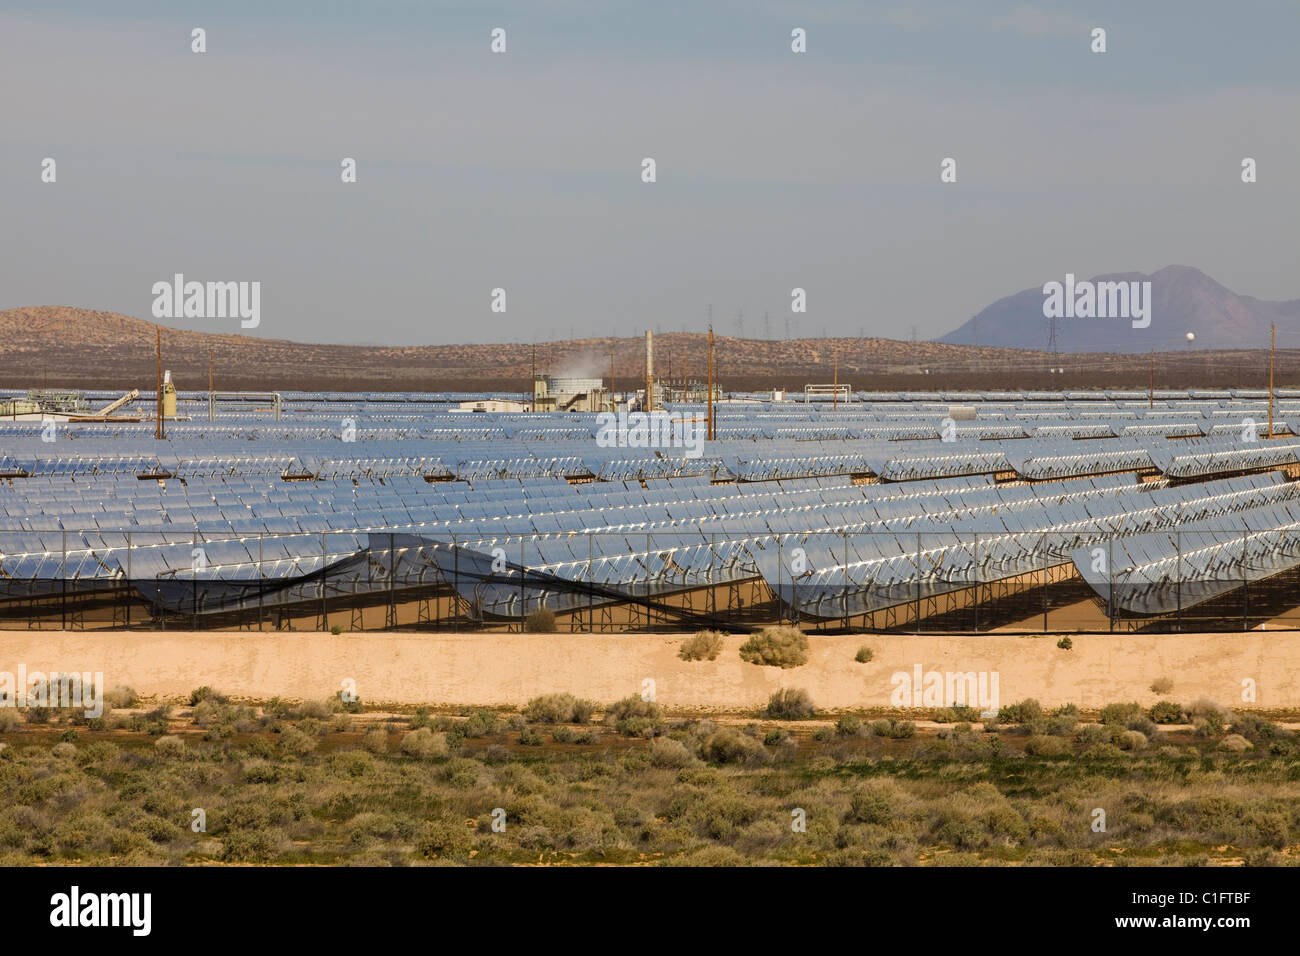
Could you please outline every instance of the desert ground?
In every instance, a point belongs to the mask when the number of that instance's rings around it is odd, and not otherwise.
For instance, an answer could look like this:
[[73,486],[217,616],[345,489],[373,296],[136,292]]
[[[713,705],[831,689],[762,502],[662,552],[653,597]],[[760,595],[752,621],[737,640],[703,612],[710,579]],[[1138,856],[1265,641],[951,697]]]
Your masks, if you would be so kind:
[[[730,635],[716,661],[682,661],[676,652],[687,635],[346,633],[114,632],[0,631],[0,670],[103,672],[105,687],[128,685],[142,695],[166,699],[187,697],[193,688],[206,684],[238,698],[312,700],[336,694],[349,678],[366,704],[520,706],[538,695],[562,691],[604,703],[644,693],[646,680],[654,680],[655,699],[669,712],[724,713],[761,707],[778,687],[805,689],[820,710],[888,708],[897,671],[997,672],[1002,703],[1033,697],[1047,708],[1070,703],[1090,711],[1116,701],[1136,701],[1147,706],[1164,696],[1188,702],[1203,698],[1238,709],[1282,711],[1300,707],[1300,631],[1161,635],[1072,635],[1072,649],[1060,649],[1057,636],[812,635],[808,664],[786,670],[742,662],[738,652],[744,636]],[[1150,688],[1161,677],[1173,683],[1171,692],[1158,696]],[[875,653],[870,663],[856,663],[855,654],[864,644]],[[1251,680],[1256,700],[1242,697]]]

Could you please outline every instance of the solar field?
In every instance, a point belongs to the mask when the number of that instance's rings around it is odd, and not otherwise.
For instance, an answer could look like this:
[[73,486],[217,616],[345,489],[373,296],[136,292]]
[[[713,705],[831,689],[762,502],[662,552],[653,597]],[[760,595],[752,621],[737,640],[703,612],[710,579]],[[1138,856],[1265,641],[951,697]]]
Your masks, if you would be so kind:
[[[157,441],[153,422],[0,422],[0,621],[9,628],[523,629],[528,613],[548,607],[562,630],[673,630],[793,622],[810,629],[915,632],[1177,630],[1229,630],[1300,623],[1295,589],[1300,543],[1300,392],[1276,392],[1271,423],[1265,391],[859,393],[846,405],[771,402],[754,395],[718,404],[716,436],[693,458],[681,447],[606,447],[595,414],[465,413],[456,404],[479,394],[285,393],[279,419],[270,407],[218,403],[209,422],[207,393],[181,394],[180,416]],[[673,405],[673,418],[703,419],[700,405]],[[973,420],[953,420],[954,405],[976,410]]]

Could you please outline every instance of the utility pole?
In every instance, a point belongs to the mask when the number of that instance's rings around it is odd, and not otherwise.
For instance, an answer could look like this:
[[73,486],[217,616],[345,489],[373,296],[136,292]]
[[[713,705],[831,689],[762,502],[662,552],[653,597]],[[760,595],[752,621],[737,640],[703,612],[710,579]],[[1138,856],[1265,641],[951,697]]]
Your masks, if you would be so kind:
[[614,356],[614,349],[611,344],[610,355],[610,392],[611,412],[615,411],[616,400],[615,383]]
[[838,351],[834,351],[834,366],[833,389],[833,411],[837,410],[838,402]]
[[535,413],[536,391],[536,344],[534,343],[532,347],[532,357],[530,377],[530,411]]
[[162,440],[164,436],[163,414],[162,372],[161,349],[161,327],[156,328],[157,335],[156,344],[157,366],[156,415],[156,431],[155,436],[156,440]]
[[1153,407],[1154,381],[1154,350],[1151,348],[1149,362],[1149,409]]
[[210,422],[214,420],[214,359],[213,350],[210,346],[210,365],[209,388],[209,414],[208,419]]
[[708,330],[708,351],[707,416],[707,436],[710,441],[714,440],[715,434],[713,399],[714,392],[713,379],[713,331],[711,323]]
[[1273,439],[1274,378],[1275,338],[1276,328],[1274,323],[1271,327],[1270,357],[1269,370],[1269,415],[1268,438]]

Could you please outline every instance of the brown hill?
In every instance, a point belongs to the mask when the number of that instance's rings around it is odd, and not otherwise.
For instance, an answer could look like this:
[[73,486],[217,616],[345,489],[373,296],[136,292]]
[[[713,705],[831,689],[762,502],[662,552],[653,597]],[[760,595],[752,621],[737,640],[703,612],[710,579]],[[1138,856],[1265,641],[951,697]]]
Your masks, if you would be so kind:
[[[1146,356],[1077,355],[1054,360],[1044,352],[871,338],[760,340],[715,336],[715,376],[725,389],[801,388],[808,382],[831,382],[838,362],[838,380],[866,389],[1136,387],[1149,384]],[[525,390],[535,350],[531,343],[398,347],[313,344],[245,336],[177,330],[162,326],[163,361],[182,389],[206,389],[211,355],[217,388],[374,390],[378,391]],[[58,306],[42,306],[0,310],[0,387],[154,388],[156,323],[119,314]],[[612,351],[617,386],[625,389],[644,377],[644,338],[609,337],[536,344],[537,371],[608,378]],[[1263,385],[1266,381],[1266,360],[1257,353],[1177,353],[1159,357],[1156,385]],[[660,379],[706,376],[707,335],[670,332],[656,335],[656,370]],[[1298,364],[1285,355],[1280,360],[1280,377]],[[1064,375],[1048,371],[1056,363],[1067,368]]]

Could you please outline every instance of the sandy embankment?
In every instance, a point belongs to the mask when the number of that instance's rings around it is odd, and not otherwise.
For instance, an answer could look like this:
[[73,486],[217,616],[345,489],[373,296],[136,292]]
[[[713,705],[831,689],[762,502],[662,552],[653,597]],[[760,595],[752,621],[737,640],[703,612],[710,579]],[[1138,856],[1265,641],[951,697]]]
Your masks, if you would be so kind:
[[[365,703],[518,705],[541,693],[565,691],[604,703],[642,692],[643,680],[654,680],[656,699],[671,710],[726,711],[758,707],[780,686],[805,688],[820,709],[889,707],[893,674],[915,670],[997,672],[1002,704],[1033,696],[1046,706],[1071,702],[1088,709],[1123,700],[1156,701],[1150,683],[1163,676],[1174,682],[1169,697],[1185,703],[1203,697],[1238,708],[1277,710],[1300,707],[1300,633],[1268,632],[1203,635],[1074,635],[1072,651],[1058,649],[1055,637],[990,636],[812,636],[809,663],[797,669],[782,670],[743,663],[737,655],[743,636],[730,637],[716,662],[684,662],[676,656],[680,635],[516,634],[237,633],[0,631],[0,670],[103,672],[105,686],[128,685],[147,696],[180,697],[205,684],[240,698],[320,698],[336,692],[349,677]],[[853,661],[858,646],[872,646],[876,659],[865,665]],[[1256,703],[1242,702],[1243,679],[1255,681]]]

